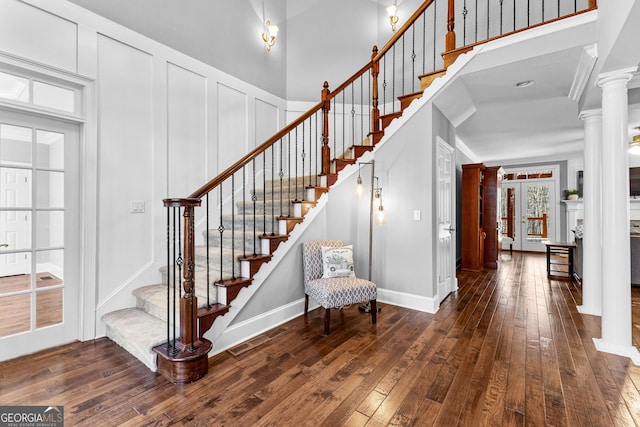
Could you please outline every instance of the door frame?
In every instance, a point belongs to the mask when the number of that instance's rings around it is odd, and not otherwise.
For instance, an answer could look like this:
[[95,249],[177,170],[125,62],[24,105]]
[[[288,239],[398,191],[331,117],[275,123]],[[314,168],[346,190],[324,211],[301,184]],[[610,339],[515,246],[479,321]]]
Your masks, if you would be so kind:
[[[0,360],[9,359],[71,342],[79,338],[80,332],[81,306],[80,301],[81,283],[80,276],[81,230],[75,227],[80,217],[80,188],[79,184],[80,128],[78,124],[23,112],[8,111],[4,110],[0,122],[31,129],[33,155],[31,163],[26,170],[32,171],[29,192],[33,196],[26,204],[18,207],[31,214],[31,226],[30,241],[27,248],[16,249],[7,253],[29,254],[27,259],[30,282],[28,294],[21,291],[20,295],[28,295],[31,301],[29,318],[30,322],[29,330],[1,337]],[[64,134],[64,164],[62,168],[55,166],[39,166],[35,160],[36,156],[35,149],[38,140],[36,136],[38,131],[44,131]],[[37,243],[39,230],[37,216],[40,212],[63,212],[64,242],[41,246]],[[40,206],[36,201],[39,190],[44,186],[51,195],[51,189],[45,184],[41,184],[36,176],[40,172],[60,174],[60,168],[64,174],[64,201],[62,205]],[[39,312],[37,302],[39,296],[58,289],[63,290],[62,322],[38,327],[37,322]],[[59,250],[64,250],[63,266],[49,263],[39,264],[36,255],[41,252],[54,252]],[[51,273],[63,280],[63,284],[49,287],[39,288],[35,281],[35,275],[44,272]]]
[[[560,180],[560,164],[554,164],[550,165],[528,165],[524,167],[504,167],[504,174],[512,173],[535,172],[542,170],[552,170],[552,178],[534,178],[518,180],[502,181],[502,188],[508,187],[512,184],[518,184],[519,188],[523,184],[542,184],[546,182],[554,182],[554,187],[553,191],[554,199],[550,206],[552,210],[551,225],[553,229],[554,240],[561,240],[560,227],[561,214],[560,203],[560,192],[559,188]],[[521,228],[521,219],[522,213],[521,211],[522,191],[520,191],[520,201],[516,200],[516,220]],[[523,241],[520,240],[521,244],[519,248],[514,247],[515,250],[524,250],[522,245]],[[508,248],[500,248],[504,250]]]
[[451,242],[448,257],[450,261],[449,272],[451,280],[448,291],[445,295],[440,295],[440,285],[439,274],[441,255],[439,250],[440,230],[440,224],[435,220],[435,234],[438,238],[436,244],[436,263],[435,274],[436,290],[438,294],[438,306],[449,295],[458,290],[458,282],[456,272],[456,239],[454,234],[456,222],[456,200],[455,149],[439,136],[436,136],[436,168],[435,186],[436,216],[439,211],[440,192],[438,186],[440,169],[437,164],[440,150],[450,153],[449,175],[451,180],[450,186],[449,201],[450,206],[449,237]]
[[[78,212],[79,222],[80,245],[82,249],[79,254],[79,285],[78,294],[79,312],[78,339],[83,341],[95,338],[96,330],[97,269],[98,213],[98,159],[99,155],[98,144],[97,112],[95,78],[49,66],[16,56],[0,52],[0,71],[52,83],[75,90],[78,109],[73,113],[67,113],[44,107],[16,102],[0,98],[0,110],[22,113],[79,125],[79,207]],[[96,75],[96,69],[91,71]]]

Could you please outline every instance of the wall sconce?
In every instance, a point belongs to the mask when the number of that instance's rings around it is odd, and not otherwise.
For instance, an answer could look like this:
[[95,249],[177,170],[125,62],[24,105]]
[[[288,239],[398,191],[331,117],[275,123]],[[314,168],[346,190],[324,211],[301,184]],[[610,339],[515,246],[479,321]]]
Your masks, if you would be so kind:
[[262,34],[262,38],[266,45],[267,52],[269,52],[273,46],[274,46],[279,28],[275,25],[271,25],[270,20],[265,21],[266,29]]
[[[638,155],[640,155],[640,134],[636,135],[635,135],[629,143],[629,154]],[[640,131],[640,127],[639,127],[635,129],[639,131]]]
[[397,22],[398,24],[399,18],[396,14],[397,8],[396,2],[394,2],[394,3],[386,8],[389,18],[392,30],[393,31],[395,31],[396,26]]

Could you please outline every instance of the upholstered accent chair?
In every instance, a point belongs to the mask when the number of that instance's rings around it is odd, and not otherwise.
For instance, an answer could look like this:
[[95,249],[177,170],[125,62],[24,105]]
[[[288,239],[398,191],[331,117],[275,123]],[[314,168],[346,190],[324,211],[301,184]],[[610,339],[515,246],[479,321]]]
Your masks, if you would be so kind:
[[323,267],[322,248],[342,248],[344,243],[340,240],[311,240],[303,243],[303,266],[305,293],[305,306],[304,311],[306,317],[308,310],[309,296],[317,302],[325,309],[324,324],[324,334],[328,335],[330,331],[330,308],[339,308],[352,304],[370,302],[370,308],[372,324],[376,324],[377,306],[376,308],[377,290],[376,285],[370,281],[351,276],[323,278]]

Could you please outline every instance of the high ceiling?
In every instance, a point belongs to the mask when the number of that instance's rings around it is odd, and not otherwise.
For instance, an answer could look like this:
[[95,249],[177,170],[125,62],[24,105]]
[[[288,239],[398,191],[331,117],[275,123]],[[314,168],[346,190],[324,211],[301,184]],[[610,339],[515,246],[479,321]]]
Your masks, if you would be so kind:
[[[478,162],[511,164],[582,157],[583,145],[583,124],[579,117],[579,101],[586,91],[601,91],[586,79],[594,72],[596,60],[593,46],[596,42],[597,24],[594,17],[544,27],[481,46],[480,51],[460,72],[460,76],[437,96],[436,105],[454,122],[458,139],[475,155]],[[640,119],[633,110],[630,114],[629,128],[640,125]],[[516,83],[529,81],[533,84],[522,88],[515,88]],[[631,89],[630,98],[634,98],[636,89]],[[580,91],[580,81],[585,89]]]
[[[436,105],[454,124],[458,138],[479,162],[511,164],[582,156],[583,124],[577,115],[583,104],[600,100],[599,90],[593,82],[602,60],[595,61],[595,49],[591,48],[597,41],[597,14],[591,13],[577,17],[569,24],[564,20],[479,46],[480,51],[448,86],[437,95]],[[282,96],[286,85],[286,99],[317,101],[321,82],[326,79],[335,84],[366,63],[372,41],[389,37],[384,8],[388,2],[381,0],[359,0],[342,4],[340,17],[347,21],[333,22],[332,27],[348,34],[349,43],[341,43],[339,38],[333,42],[319,27],[339,0],[271,0],[260,3],[256,0],[227,4],[225,10],[234,12],[235,25],[223,20],[212,26],[200,25],[201,31],[186,31],[207,16],[216,16],[219,11],[212,3],[194,0],[178,5],[168,0],[160,0],[174,9],[154,8],[153,19],[141,19],[146,4],[154,0],[97,2],[92,0],[70,0],[218,67],[235,61],[235,67],[221,69],[257,85],[270,76],[279,76],[275,81],[264,81],[265,89]],[[284,35],[276,50],[267,56],[254,32],[260,30],[262,16],[266,15],[276,15]],[[631,81],[630,101],[640,103],[640,78]],[[405,13],[416,8],[422,0],[407,0],[398,3]],[[630,110],[630,129],[640,125],[640,110]],[[515,83],[532,80],[532,86],[516,89]],[[287,65],[278,64],[286,46]],[[347,46],[349,55],[335,53],[336,49]],[[630,18],[625,35],[636,30]],[[228,36],[221,39],[212,31],[216,28]],[[378,25],[367,31],[365,24],[377,21]],[[330,54],[339,61],[322,59]],[[216,41],[226,41],[222,46],[214,45]],[[354,24],[353,16],[358,16],[358,26]],[[350,52],[363,52],[359,57]]]

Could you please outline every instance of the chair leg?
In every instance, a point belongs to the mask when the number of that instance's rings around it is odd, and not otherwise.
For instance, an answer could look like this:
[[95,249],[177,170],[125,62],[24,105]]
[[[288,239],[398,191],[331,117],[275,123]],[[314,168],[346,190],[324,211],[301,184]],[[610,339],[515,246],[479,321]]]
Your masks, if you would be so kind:
[[309,298],[309,297],[306,293],[305,295],[305,299],[304,312],[305,316],[306,316],[308,312]]
[[324,335],[329,335],[330,329],[330,308],[325,308],[324,330]]
[[376,300],[374,299],[372,300],[370,300],[371,316],[372,320],[372,324],[376,324],[377,320],[377,309]]

